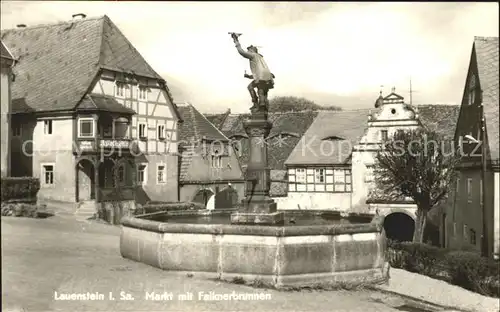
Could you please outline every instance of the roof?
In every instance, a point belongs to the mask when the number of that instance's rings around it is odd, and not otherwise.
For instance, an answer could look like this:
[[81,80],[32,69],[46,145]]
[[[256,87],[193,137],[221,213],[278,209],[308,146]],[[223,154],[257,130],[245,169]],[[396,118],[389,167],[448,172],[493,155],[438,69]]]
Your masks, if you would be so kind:
[[[271,170],[271,178],[270,195],[274,197],[279,196],[286,196],[288,190],[287,177],[287,172],[285,166],[285,162],[288,157],[303,135],[309,127],[318,113],[317,111],[301,111],[297,112],[282,112],[268,113],[269,120],[273,123],[273,127],[268,138],[268,165]],[[223,114],[207,114],[207,118],[220,125],[219,127],[224,134],[231,139],[239,141],[237,152],[240,154],[239,161],[244,171],[249,159],[249,141],[243,127],[243,121],[251,116],[248,114],[229,114],[227,112]],[[279,134],[283,134],[280,138]]]
[[[304,143],[296,146],[286,162],[287,165],[309,165],[332,164],[349,164],[351,159],[351,150],[360,140],[365,133],[368,127],[368,119],[367,117],[370,113],[370,109],[359,109],[361,110],[341,111],[324,111],[319,114],[310,127],[304,135]],[[435,131],[448,139],[453,138],[454,132],[460,109],[459,105],[418,105],[419,119],[423,126],[432,131]]]
[[183,123],[179,125],[179,137],[181,141],[185,143],[192,142],[198,142],[205,138],[209,140],[215,140],[228,141],[228,138],[191,104],[178,104],[177,106],[181,116],[184,121]]
[[[268,164],[271,169],[278,170],[285,170],[285,161],[311,124],[318,113],[317,111],[302,111],[300,112],[283,112],[269,113],[268,117],[273,125],[268,138]],[[248,114],[231,114],[226,117],[220,128],[223,133],[230,139],[237,140],[240,142],[240,163],[243,167],[247,165],[249,158],[249,142],[245,131],[243,127],[243,121],[251,116]],[[207,118],[214,120],[221,120],[223,114],[217,115],[207,115]]]
[[80,103],[77,108],[77,110],[94,111],[101,111],[119,113],[133,115],[137,113],[132,109],[125,106],[117,102],[115,98],[103,95],[91,94],[93,95],[87,95]]
[[178,104],[177,107],[184,122],[179,125],[179,133],[180,143],[183,148],[182,151],[180,163],[180,170],[179,177],[180,181],[187,181],[189,177],[188,178],[189,169],[195,152],[195,146],[204,138],[209,140],[218,141],[229,141],[227,137],[219,130],[202,114],[191,104]]
[[350,160],[351,149],[361,138],[367,130],[369,109],[359,109],[361,110],[339,111],[321,111],[304,135],[303,144],[297,144],[286,161],[286,165],[329,164],[347,164]]
[[478,77],[482,91],[482,95],[485,121],[491,160],[499,161],[499,148],[500,142],[499,137],[499,114],[499,53],[499,37],[475,37],[474,44],[474,48],[476,56],[478,73]]
[[[157,79],[163,83],[164,81],[151,67],[110,19],[106,16],[94,18],[87,18],[54,24],[13,29],[2,31],[1,39],[10,47],[13,56],[19,61],[13,71],[16,77],[16,83],[12,84],[12,99],[18,99],[22,98],[31,112],[73,110],[88,91],[94,79],[101,69],[105,69],[132,74],[149,78]],[[13,106],[13,112],[22,112],[17,107]]]
[[3,41],[0,40],[0,57],[2,58],[11,59],[9,60],[14,60],[14,58],[10,51],[9,50],[5,45]]
[[453,139],[455,130],[457,123],[460,111],[460,105],[419,105],[415,107],[418,108],[418,113],[420,121],[424,127],[431,131],[434,131],[441,135],[446,139],[451,140]]

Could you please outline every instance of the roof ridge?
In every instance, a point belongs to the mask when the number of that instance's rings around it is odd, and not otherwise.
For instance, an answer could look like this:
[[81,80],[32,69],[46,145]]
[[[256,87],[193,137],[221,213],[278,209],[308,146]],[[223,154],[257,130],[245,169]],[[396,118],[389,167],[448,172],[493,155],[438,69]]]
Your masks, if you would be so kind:
[[490,40],[497,40],[500,38],[497,36],[474,36],[474,41],[479,40],[487,41]]
[[74,23],[78,23],[86,21],[97,20],[106,18],[110,18],[106,16],[108,15],[102,15],[100,16],[96,16],[88,18],[84,18],[75,20],[70,20],[62,21],[55,23],[49,23],[39,24],[32,26],[28,26],[20,28],[10,28],[1,30],[2,32],[19,31],[23,31],[28,29],[32,29],[50,27],[59,26],[65,24]]

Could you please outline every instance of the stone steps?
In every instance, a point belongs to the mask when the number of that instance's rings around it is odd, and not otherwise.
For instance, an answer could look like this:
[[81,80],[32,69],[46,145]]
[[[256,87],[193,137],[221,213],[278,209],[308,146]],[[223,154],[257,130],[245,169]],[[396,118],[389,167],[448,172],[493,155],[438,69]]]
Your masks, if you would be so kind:
[[75,214],[76,219],[79,220],[86,220],[90,218],[94,217],[95,214],[97,214],[96,203],[93,201],[83,201],[78,203],[77,204],[78,209],[77,207]]

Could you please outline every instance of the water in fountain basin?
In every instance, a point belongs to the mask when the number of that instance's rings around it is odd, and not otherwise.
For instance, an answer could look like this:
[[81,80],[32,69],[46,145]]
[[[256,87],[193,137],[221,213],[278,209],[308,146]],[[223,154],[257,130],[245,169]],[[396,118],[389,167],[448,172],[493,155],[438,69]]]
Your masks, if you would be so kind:
[[[360,215],[345,217],[341,217],[338,213],[328,212],[323,213],[319,212],[284,212],[285,225],[290,226],[328,225],[337,224],[351,224],[366,223],[371,221],[372,216],[366,215]],[[171,215],[165,214],[157,215],[147,219],[155,221],[173,223],[196,224],[231,224],[230,216],[232,212],[218,212],[214,209],[213,213],[207,214],[207,213]]]

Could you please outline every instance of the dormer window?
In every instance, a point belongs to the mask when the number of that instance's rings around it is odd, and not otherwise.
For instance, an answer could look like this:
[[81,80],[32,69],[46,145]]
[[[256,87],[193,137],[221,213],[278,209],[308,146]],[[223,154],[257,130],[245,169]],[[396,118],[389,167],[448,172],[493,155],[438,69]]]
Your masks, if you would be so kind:
[[324,138],[321,140],[334,141],[344,140],[344,139],[337,136],[328,136]]
[[21,136],[22,132],[22,128],[21,124],[16,122],[12,122],[11,127],[12,132],[12,136],[17,137]]
[[125,96],[125,84],[120,82],[117,82],[115,86],[115,96],[117,97],[124,98]]
[[148,96],[148,92],[147,88],[143,86],[139,86],[137,90],[138,98],[140,100],[146,101]]
[[476,97],[476,78],[474,74],[472,74],[470,78],[468,89],[468,97],[467,102],[468,100],[468,105],[472,105],[475,103]]

